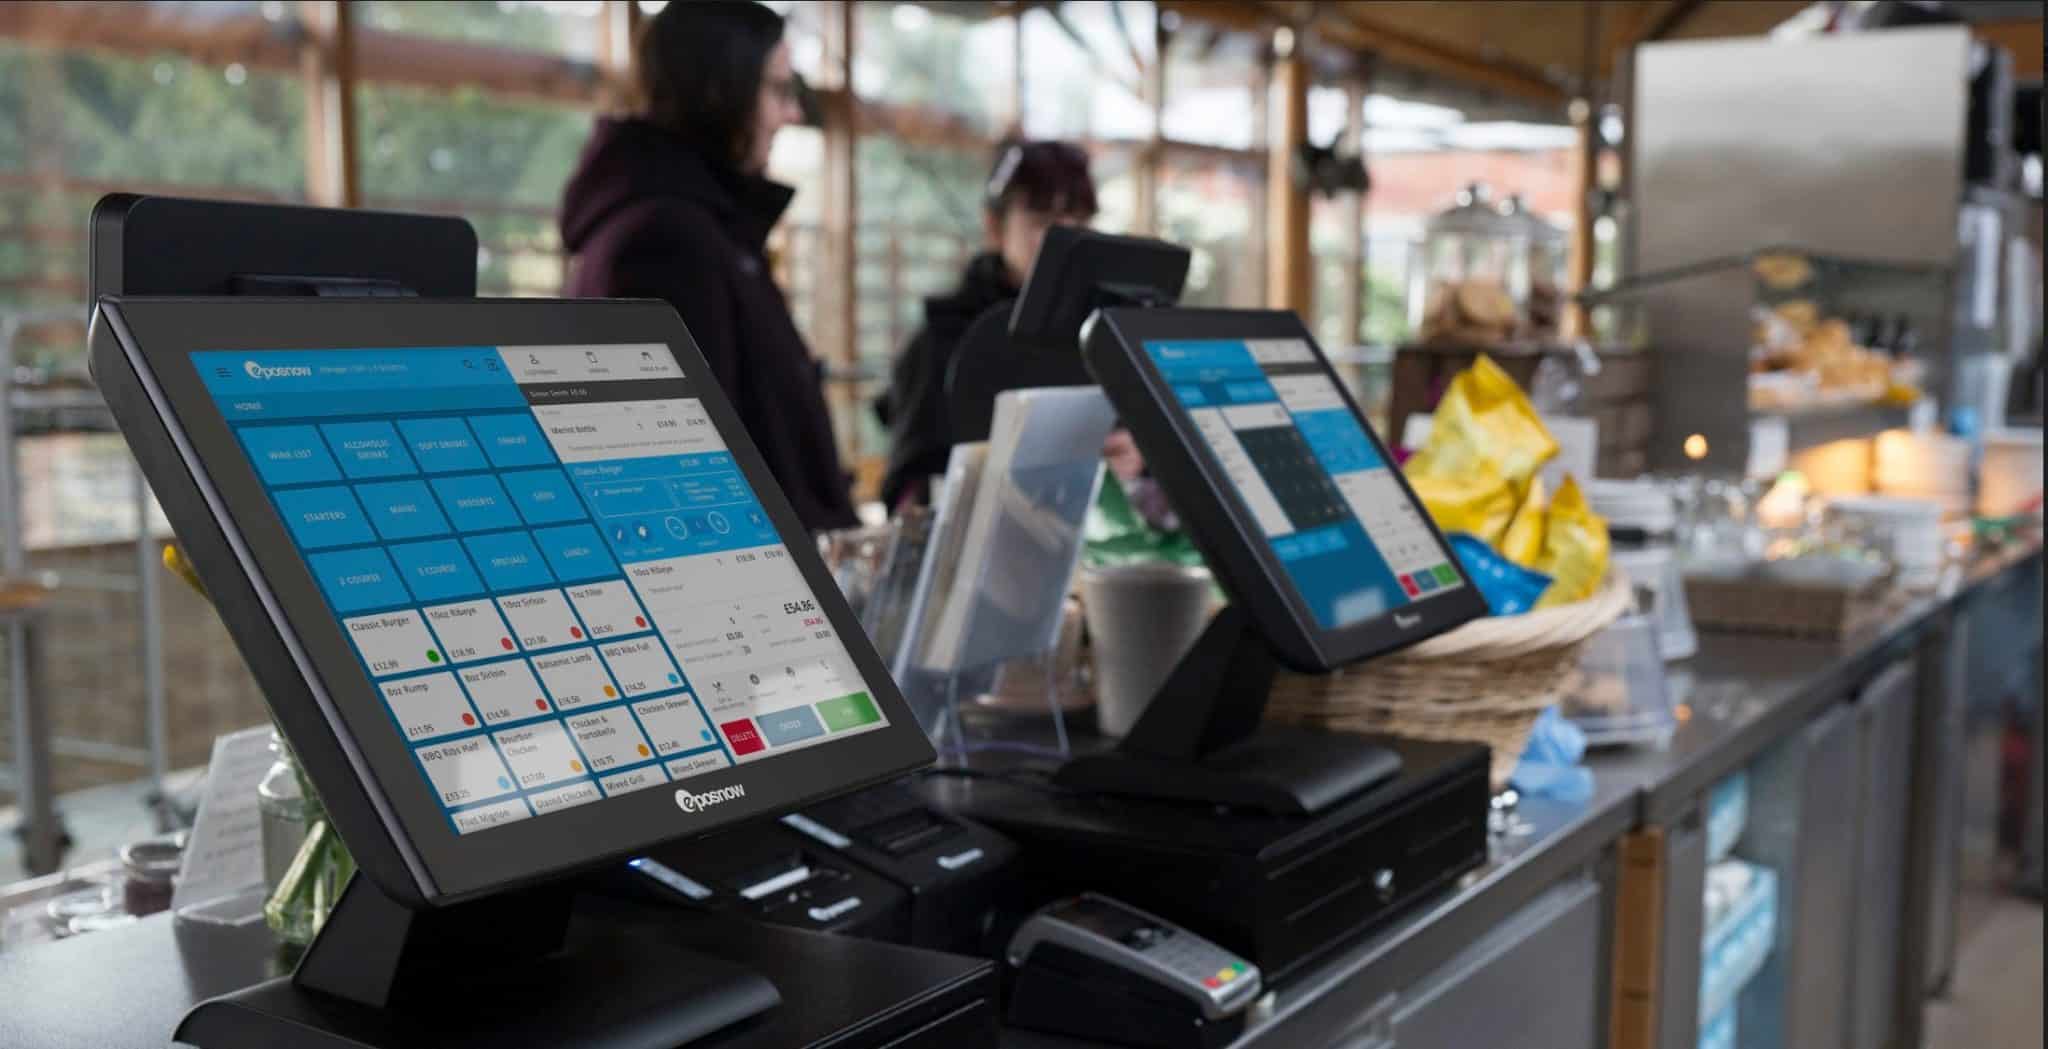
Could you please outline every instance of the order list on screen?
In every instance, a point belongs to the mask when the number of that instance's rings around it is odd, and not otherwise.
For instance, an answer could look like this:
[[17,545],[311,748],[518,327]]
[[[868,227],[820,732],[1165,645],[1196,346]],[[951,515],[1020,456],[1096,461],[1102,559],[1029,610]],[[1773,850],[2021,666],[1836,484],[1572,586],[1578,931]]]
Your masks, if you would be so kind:
[[1462,584],[1448,554],[1413,500],[1409,498],[1311,345],[1302,339],[1239,340],[1158,340],[1144,344],[1147,352],[1285,570],[1297,593],[1323,628],[1336,628],[1364,621]]

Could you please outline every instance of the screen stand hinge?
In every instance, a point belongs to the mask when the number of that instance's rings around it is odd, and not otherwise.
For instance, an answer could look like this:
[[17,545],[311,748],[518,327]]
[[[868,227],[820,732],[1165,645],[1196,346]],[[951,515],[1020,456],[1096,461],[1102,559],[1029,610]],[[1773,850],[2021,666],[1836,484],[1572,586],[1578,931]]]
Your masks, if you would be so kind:
[[1098,793],[1217,804],[1287,815],[1318,812],[1393,777],[1401,769],[1398,755],[1362,736],[1346,732],[1261,724],[1267,700],[1280,667],[1270,645],[1238,604],[1219,611],[1173,671],[1117,749],[1068,761],[1054,777],[1060,786]]

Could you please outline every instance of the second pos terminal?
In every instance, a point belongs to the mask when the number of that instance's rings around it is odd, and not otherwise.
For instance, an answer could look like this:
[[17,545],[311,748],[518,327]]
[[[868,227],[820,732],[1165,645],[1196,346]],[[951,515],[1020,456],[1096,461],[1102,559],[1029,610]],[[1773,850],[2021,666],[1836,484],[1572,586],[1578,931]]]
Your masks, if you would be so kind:
[[[1044,892],[1101,892],[1188,929],[1256,966],[1268,982],[1283,982],[1309,962],[1485,860],[1489,794],[1487,751],[1477,745],[1404,741],[1262,723],[1268,693],[1282,669],[1313,674],[1348,667],[1447,630],[1484,613],[1485,603],[1298,316],[1288,312],[1118,306],[1093,310],[1081,334],[1079,356],[1128,429],[1229,601],[1173,672],[1125,739],[1084,745],[1045,781],[1007,771],[931,780],[932,796],[1021,842],[1021,880]],[[1109,993],[1103,983],[1064,973],[1068,1006],[1010,1020],[1064,1030],[1086,1022],[1087,1007],[1135,1007],[1136,999],[1082,1003],[1071,996]],[[1081,233],[1045,247],[1039,269],[1097,250],[1119,250]]]

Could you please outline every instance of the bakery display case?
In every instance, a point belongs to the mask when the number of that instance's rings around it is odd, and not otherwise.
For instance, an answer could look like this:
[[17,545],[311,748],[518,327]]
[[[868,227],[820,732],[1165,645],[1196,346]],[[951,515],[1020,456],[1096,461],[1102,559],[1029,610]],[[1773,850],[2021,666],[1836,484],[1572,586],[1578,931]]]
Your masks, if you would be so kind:
[[1757,476],[1776,473],[1794,453],[1845,438],[1862,437],[1906,423],[1914,406],[1939,391],[1950,278],[1948,267],[1827,255],[1795,246],[1778,245],[1641,275],[1579,299],[1588,306],[1617,306],[1640,313],[1656,347],[1659,375],[1647,458],[1652,469],[1684,469]]
[[1487,186],[1472,182],[1458,192],[1452,205],[1428,219],[1411,248],[1407,297],[1410,327],[1421,343],[1490,346],[1538,339],[1556,332],[1558,272],[1553,266],[1539,275],[1531,261],[1555,256],[1547,229],[1561,245],[1562,235],[1532,215],[1513,197],[1509,207],[1496,202]]

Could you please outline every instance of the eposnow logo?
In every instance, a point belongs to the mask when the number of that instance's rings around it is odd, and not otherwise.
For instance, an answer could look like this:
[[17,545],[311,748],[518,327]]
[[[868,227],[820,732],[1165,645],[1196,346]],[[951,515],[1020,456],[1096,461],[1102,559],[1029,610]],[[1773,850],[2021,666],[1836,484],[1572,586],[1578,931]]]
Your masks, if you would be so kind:
[[310,377],[313,371],[307,366],[264,366],[249,360],[244,367],[246,374],[255,379],[263,379],[297,377]]
[[685,789],[678,789],[675,793],[675,800],[680,809],[687,813],[695,813],[724,802],[745,797],[745,788],[740,783],[718,789],[695,794]]
[[1406,615],[1399,613],[1394,613],[1393,620],[1396,627],[1404,630],[1413,628],[1421,623],[1421,617],[1417,615]]

